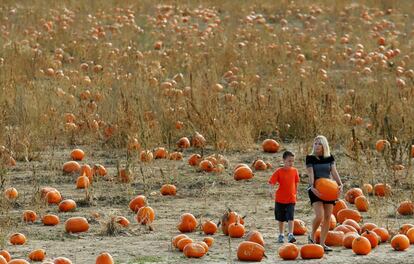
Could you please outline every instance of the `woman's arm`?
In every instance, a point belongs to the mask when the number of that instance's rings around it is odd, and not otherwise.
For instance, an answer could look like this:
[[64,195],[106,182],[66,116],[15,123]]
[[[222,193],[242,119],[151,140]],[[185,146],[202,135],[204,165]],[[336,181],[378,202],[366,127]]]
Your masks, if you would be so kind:
[[331,173],[333,178],[336,182],[338,185],[341,192],[343,191],[343,185],[339,175],[337,171],[336,166],[334,163],[331,167]]
[[314,184],[314,172],[312,167],[307,167],[307,173],[309,177],[310,190],[317,196],[319,197],[320,195],[320,193],[315,189]]

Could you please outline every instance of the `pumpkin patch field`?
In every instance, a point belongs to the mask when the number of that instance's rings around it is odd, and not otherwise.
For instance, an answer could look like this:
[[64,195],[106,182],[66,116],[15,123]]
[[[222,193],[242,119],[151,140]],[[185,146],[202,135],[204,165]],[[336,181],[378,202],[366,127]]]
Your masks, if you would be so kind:
[[[284,1],[148,1],[121,1],[99,0],[83,1],[5,1],[0,2],[0,263],[96,264],[281,262],[298,263],[409,263],[414,261],[414,117],[414,3],[410,1]],[[319,245],[321,230],[315,232],[315,244],[307,244],[314,216],[307,193],[308,179],[304,158],[311,153],[316,135],[326,135],[344,187],[339,196],[337,182],[319,179],[314,186],[326,200],[338,199],[330,219],[326,245],[334,249],[328,253]],[[282,153],[287,150],[293,152],[300,177],[294,223],[295,243],[276,243],[279,233],[267,180],[283,164]]]

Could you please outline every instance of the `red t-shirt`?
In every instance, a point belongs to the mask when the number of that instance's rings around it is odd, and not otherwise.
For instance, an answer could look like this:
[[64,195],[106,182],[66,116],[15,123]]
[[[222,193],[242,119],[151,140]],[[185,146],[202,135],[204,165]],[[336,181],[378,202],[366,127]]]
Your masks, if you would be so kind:
[[274,185],[277,183],[279,184],[278,188],[275,194],[275,201],[279,203],[285,203],[283,204],[292,203],[296,203],[297,185],[299,181],[299,175],[297,169],[293,167],[287,168],[281,167],[283,168],[279,168],[273,173],[268,182],[269,184]]

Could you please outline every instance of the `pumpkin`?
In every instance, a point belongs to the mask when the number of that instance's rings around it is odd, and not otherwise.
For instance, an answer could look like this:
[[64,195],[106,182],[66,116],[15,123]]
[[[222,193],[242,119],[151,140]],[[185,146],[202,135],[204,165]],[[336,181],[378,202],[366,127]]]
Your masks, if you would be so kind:
[[253,162],[253,166],[255,170],[266,170],[267,168],[267,167],[266,163],[262,160],[258,159],[260,160],[257,160]]
[[180,218],[180,222],[177,226],[178,230],[183,233],[196,231],[195,230],[197,226],[198,224],[198,223],[197,219],[190,213],[184,213]]
[[190,238],[186,235],[184,234],[180,234],[175,236],[174,236],[171,241],[172,244],[176,249],[178,246],[179,239],[180,240],[184,238]]
[[[329,226],[329,230],[331,230],[335,229],[335,228],[337,224],[336,217],[332,214],[331,214]],[[321,225],[323,224],[322,222]]]
[[352,204],[354,204],[355,199],[360,196],[364,194],[363,193],[362,189],[358,188],[350,188],[345,194],[345,200]]
[[361,228],[360,226],[355,220],[351,219],[348,219],[344,220],[342,224],[344,225],[348,225],[353,227],[358,233],[361,233]]
[[391,192],[391,186],[389,184],[379,183],[374,185],[374,194],[381,197],[388,196]]
[[355,232],[349,232],[344,235],[343,242],[343,246],[346,248],[350,249],[352,248],[352,244],[354,240],[355,239],[359,237],[360,235]]
[[414,228],[410,228],[406,233],[406,235],[408,238],[410,242],[410,244],[414,244]]
[[212,246],[214,242],[214,238],[212,237],[206,237],[203,239],[203,243],[204,242],[209,246],[207,247],[211,247]]
[[234,223],[240,218],[236,212],[229,210],[225,212],[222,217],[220,223],[222,227],[222,230],[225,235],[228,235],[228,228],[230,224]]
[[48,204],[58,204],[60,203],[62,199],[61,195],[59,191],[50,191],[46,194],[45,198]]
[[390,145],[389,141],[382,139],[383,140],[378,140],[375,145],[376,150],[379,152],[383,152],[386,147],[387,149]]
[[388,231],[386,230],[388,229],[382,228],[375,228],[371,230],[376,233],[381,239],[381,242],[386,242],[390,237],[390,235]]
[[371,247],[372,249],[378,246],[379,243],[381,239],[375,232],[368,230],[361,234],[361,236],[365,237],[370,241]]
[[136,217],[137,222],[143,225],[151,224],[155,219],[155,214],[154,210],[151,207],[147,206],[143,206],[145,207],[141,207],[138,211]]
[[137,213],[139,209],[147,204],[147,201],[145,196],[143,195],[138,195],[130,201],[129,206],[129,207],[133,212]]
[[72,261],[67,258],[63,257],[57,257],[59,258],[55,258],[53,261],[53,264],[72,264]]
[[77,233],[84,232],[88,231],[89,227],[89,224],[86,218],[82,217],[71,217],[65,221],[65,228],[66,232],[71,233]]
[[404,201],[400,203],[397,210],[399,214],[404,215],[410,215],[414,214],[414,203],[411,201]]
[[347,225],[339,225],[332,230],[334,231],[341,231],[345,234],[352,232],[358,233],[356,229],[354,227]]
[[244,226],[237,221],[237,222],[229,224],[228,231],[230,237],[235,238],[239,238],[243,237],[245,233],[245,229]]
[[369,240],[365,237],[360,236],[356,238],[355,238],[352,243],[352,249],[355,254],[360,255],[366,255],[370,253],[371,251],[371,245]]
[[104,176],[107,175],[107,171],[105,167],[104,166],[99,164],[95,164],[92,170],[94,175]]
[[91,167],[87,164],[83,164],[80,169],[80,175],[82,175],[88,177],[90,183],[92,183],[93,177],[93,172]]
[[205,146],[206,142],[205,138],[198,132],[194,132],[196,133],[192,136],[191,143],[192,146],[198,148],[203,148]]
[[246,241],[249,241],[257,243],[263,246],[265,245],[265,243],[262,234],[258,231],[251,231],[247,234],[246,239]]
[[[327,236],[325,242],[326,245],[331,246],[342,246],[344,236],[344,232],[340,231],[334,231],[330,230],[329,232],[328,230]],[[314,234],[316,243],[319,243],[320,241],[320,234],[321,232],[319,228]]]
[[402,234],[406,234],[408,230],[414,227],[414,225],[412,224],[406,223],[402,225],[399,229],[399,233]]
[[168,152],[165,148],[161,147],[159,147],[154,150],[154,158],[157,159],[166,159],[168,156]]
[[340,210],[348,208],[348,207],[345,202],[344,200],[340,199],[335,203],[332,214],[334,214],[335,217],[337,217],[337,215]]
[[178,148],[185,149],[185,148],[189,148],[190,146],[190,142],[188,138],[187,137],[183,137],[179,139],[176,144]]
[[7,188],[4,192],[5,197],[9,200],[13,200],[17,198],[18,197],[18,193],[17,189],[13,187],[8,187],[10,188]]
[[373,186],[371,184],[367,183],[365,183],[362,188],[363,192],[367,195],[369,195],[373,193]]
[[87,176],[79,176],[77,179],[76,184],[76,188],[79,189],[83,189],[88,188],[90,184],[89,179]]
[[173,196],[176,195],[176,186],[171,184],[165,184],[161,187],[160,192],[163,195],[169,195]]
[[40,191],[41,193],[41,197],[43,200],[46,196],[48,192],[53,191],[57,191],[57,189],[52,187],[42,187]]
[[202,159],[201,155],[197,154],[193,154],[189,157],[188,162],[188,164],[192,166],[198,166],[202,160]]
[[299,219],[294,219],[293,224],[293,234],[296,235],[304,235],[307,231],[307,230],[305,222]]
[[234,179],[238,181],[241,180],[247,180],[253,178],[253,176],[254,176],[252,171],[249,167],[245,166],[241,166],[234,171],[234,176],[233,174]]
[[365,232],[367,230],[372,231],[373,229],[379,227],[376,224],[372,223],[364,223],[361,227],[361,232]]
[[42,223],[47,226],[54,226],[58,224],[59,224],[60,220],[58,216],[56,215],[50,214],[46,214],[48,215],[44,215],[42,219]]
[[203,246],[203,249],[204,247],[206,254],[209,250],[209,246],[203,241],[199,241],[201,242],[195,242],[198,244],[202,246]]
[[20,233],[16,233],[12,234],[9,238],[10,243],[13,245],[21,245],[25,244],[27,240],[24,234]]
[[114,264],[114,261],[111,255],[107,252],[102,252],[96,259],[96,264]]
[[202,229],[204,233],[204,234],[209,235],[214,235],[217,231],[217,225],[213,222],[209,220],[206,220],[202,225]]
[[38,250],[34,250],[29,253],[28,258],[33,261],[43,261],[45,258],[46,254],[45,250],[41,249],[36,249]]
[[37,218],[37,214],[34,211],[30,210],[25,210],[23,213],[23,221],[27,223],[31,223],[35,222]]
[[213,171],[214,167],[214,166],[211,161],[207,160],[202,160],[199,164],[200,169],[203,171],[209,172]]
[[367,199],[364,195],[360,195],[362,196],[358,196],[355,200],[354,203],[356,207],[359,212],[367,212],[369,207],[369,203]]
[[265,139],[262,143],[262,147],[264,152],[271,153],[275,153],[279,151],[280,146],[278,142],[276,140],[272,139]]
[[285,243],[278,249],[278,253],[281,258],[285,260],[295,260],[299,255],[299,249],[295,244],[291,243]]
[[82,161],[84,159],[85,155],[84,151],[80,149],[76,149],[72,150],[72,151],[70,155],[72,159],[72,160],[77,161]]
[[302,259],[321,259],[324,255],[324,250],[322,246],[318,244],[305,244],[307,245],[303,245],[300,250],[300,255]]
[[257,243],[249,241],[244,241],[239,244],[237,250],[237,254],[238,260],[243,261],[261,261],[263,257],[265,252],[265,248],[261,245]]
[[320,178],[315,181],[315,188],[319,191],[320,195],[320,197],[319,198],[325,201],[332,201],[336,200],[339,196],[339,191],[338,184],[333,180],[325,178]]
[[29,262],[23,259],[14,259],[10,261],[9,260],[8,264],[30,264]]
[[4,257],[0,255],[0,264],[8,264],[8,262]]
[[356,221],[356,222],[360,222],[362,218],[361,214],[356,210],[350,209],[343,209],[339,211],[337,215],[337,220],[339,223],[343,223],[346,219],[352,219]]
[[169,159],[172,160],[178,161],[183,159],[183,155],[182,152],[173,152],[169,155]]
[[199,258],[204,256],[206,252],[205,248],[201,245],[197,243],[189,243],[183,248],[183,252],[186,257],[191,258]]
[[122,226],[123,227],[128,227],[130,223],[130,221],[126,218],[123,216],[118,216],[115,218],[115,222]]
[[140,153],[140,160],[143,162],[149,162],[153,160],[153,155],[151,151],[149,150],[142,150]]
[[187,237],[183,238],[179,240],[178,239],[177,245],[177,249],[178,247],[179,251],[183,251],[184,247],[189,244],[194,242],[193,241],[191,238]]
[[11,260],[11,256],[9,252],[6,250],[1,250],[0,252],[0,256],[5,257],[3,258],[7,261],[6,263]]
[[63,164],[63,172],[68,173],[79,172],[81,167],[80,166],[78,162],[74,161],[69,161]]
[[402,234],[396,234],[391,240],[391,245],[394,250],[399,251],[403,251],[410,247],[410,241],[408,237],[406,235]]

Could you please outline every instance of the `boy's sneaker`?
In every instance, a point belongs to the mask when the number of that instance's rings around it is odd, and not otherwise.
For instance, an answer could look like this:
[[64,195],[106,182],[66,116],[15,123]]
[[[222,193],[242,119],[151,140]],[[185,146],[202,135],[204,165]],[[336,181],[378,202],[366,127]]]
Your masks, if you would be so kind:
[[292,233],[289,233],[288,236],[288,241],[289,243],[293,243],[296,242],[296,239]]
[[312,240],[310,233],[308,236],[308,244],[314,244],[315,243],[313,239]]
[[333,251],[333,249],[325,245],[323,245],[324,252],[329,252]]
[[284,235],[280,234],[278,237],[278,238],[277,242],[280,243],[284,243]]

